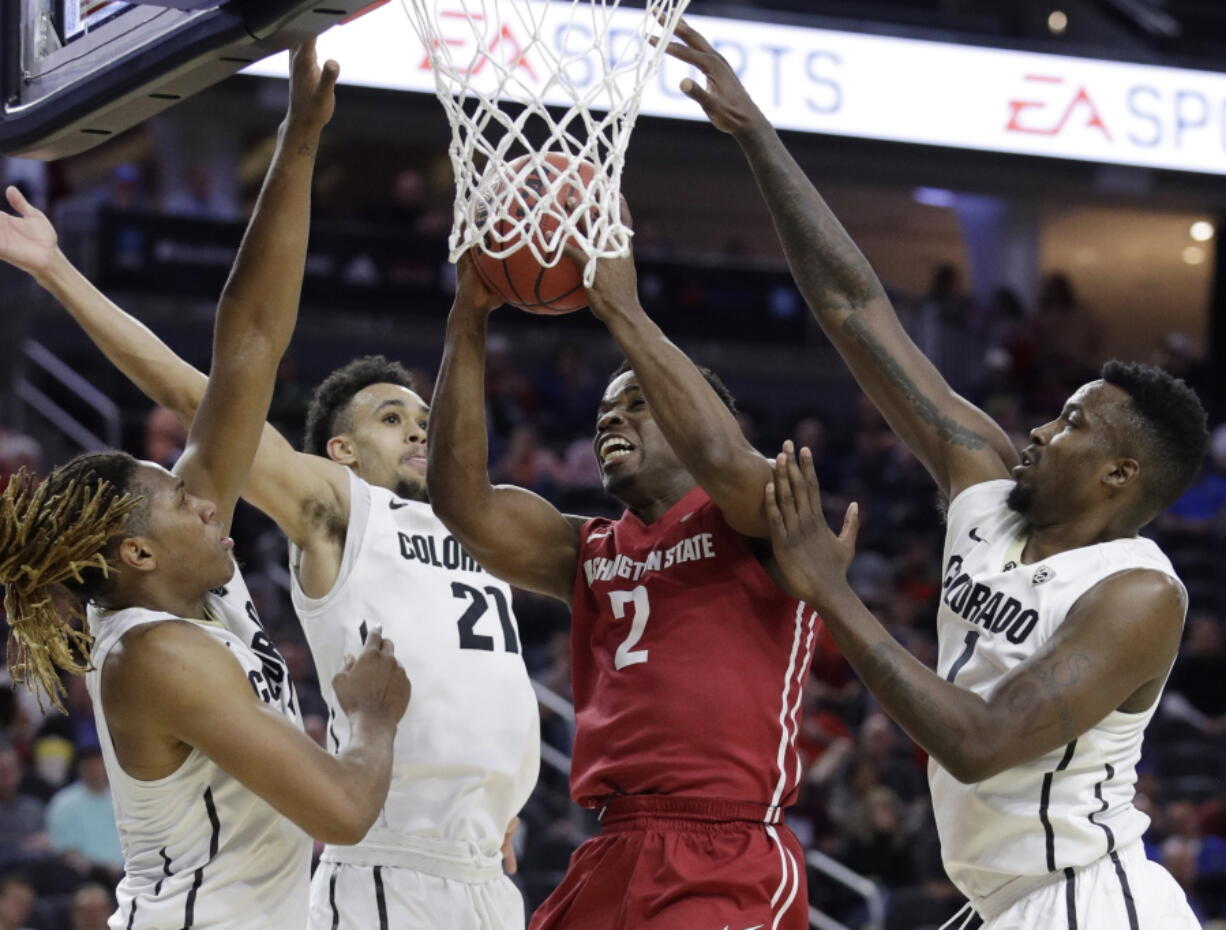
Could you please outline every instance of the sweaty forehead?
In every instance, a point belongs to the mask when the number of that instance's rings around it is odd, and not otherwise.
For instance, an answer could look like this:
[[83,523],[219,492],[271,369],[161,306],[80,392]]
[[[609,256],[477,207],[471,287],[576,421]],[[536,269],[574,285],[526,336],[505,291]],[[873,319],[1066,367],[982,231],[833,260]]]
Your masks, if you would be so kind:
[[350,408],[351,413],[357,418],[370,415],[386,406],[405,410],[409,416],[416,416],[428,411],[427,406],[419,395],[413,391],[402,386],[388,383],[378,383],[367,386],[352,397]]
[[620,396],[631,390],[640,390],[633,371],[627,371],[613,379],[607,386],[601,401],[601,406],[608,406],[614,404]]
[[1131,399],[1127,393],[1118,387],[1100,379],[1083,385],[1068,399],[1067,404],[1080,406],[1089,414],[1097,413],[1104,414],[1116,412],[1126,412]]

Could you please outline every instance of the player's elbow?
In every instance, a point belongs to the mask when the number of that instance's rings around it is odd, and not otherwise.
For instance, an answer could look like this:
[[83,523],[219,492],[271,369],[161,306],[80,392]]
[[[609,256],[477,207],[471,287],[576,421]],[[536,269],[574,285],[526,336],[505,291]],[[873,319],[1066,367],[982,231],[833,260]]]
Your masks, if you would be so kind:
[[938,759],[944,768],[960,783],[969,785],[982,782],[1000,773],[1010,766],[1003,760],[999,752],[992,746],[990,741],[979,737],[975,737],[965,741],[957,750],[949,754],[949,759]]
[[362,840],[373,825],[378,813],[378,809],[359,803],[357,799],[337,798],[319,810],[319,817],[309,831],[314,839],[327,844],[344,846],[357,844]]

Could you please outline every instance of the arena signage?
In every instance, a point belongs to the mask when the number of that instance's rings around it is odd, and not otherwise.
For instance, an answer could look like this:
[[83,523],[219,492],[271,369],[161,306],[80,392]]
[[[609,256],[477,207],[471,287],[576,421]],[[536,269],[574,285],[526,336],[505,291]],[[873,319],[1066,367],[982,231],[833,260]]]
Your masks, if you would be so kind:
[[[776,125],[790,130],[1226,175],[1226,74],[699,16],[689,19],[719,47]],[[321,52],[341,60],[347,83],[433,93],[434,84],[426,53],[397,3],[390,3],[321,36]],[[518,22],[504,22],[490,46],[526,85],[541,84],[548,73],[547,61]],[[644,94],[643,114],[682,119],[703,119],[698,107],[676,89],[689,67],[669,58]],[[591,41],[591,26],[568,16],[569,4],[553,4],[544,18],[540,41],[562,49]],[[619,10],[606,37],[608,57],[623,56],[636,40],[630,29],[640,13]],[[471,49],[473,31],[456,2],[456,11],[444,17],[446,41],[457,55]],[[595,54],[571,63],[569,77],[579,88],[591,83],[601,62]],[[247,73],[285,76],[286,58],[282,55],[248,67]],[[477,89],[495,72],[475,58],[471,77]]]

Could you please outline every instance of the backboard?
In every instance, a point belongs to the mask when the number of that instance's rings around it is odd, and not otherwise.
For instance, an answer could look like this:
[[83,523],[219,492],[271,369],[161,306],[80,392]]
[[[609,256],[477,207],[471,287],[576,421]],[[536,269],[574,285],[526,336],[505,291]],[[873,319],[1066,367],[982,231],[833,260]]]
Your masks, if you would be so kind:
[[0,154],[48,160],[81,152],[267,56],[283,50],[373,5],[370,0],[159,0],[159,5],[113,0],[4,0],[0,5]]

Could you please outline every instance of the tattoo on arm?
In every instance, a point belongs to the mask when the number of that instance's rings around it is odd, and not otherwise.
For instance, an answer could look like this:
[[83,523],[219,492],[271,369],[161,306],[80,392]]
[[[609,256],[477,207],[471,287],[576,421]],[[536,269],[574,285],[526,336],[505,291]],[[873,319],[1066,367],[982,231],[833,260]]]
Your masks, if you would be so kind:
[[[897,721],[916,736],[916,730],[927,729],[942,746],[960,743],[967,735],[962,723],[944,711],[939,703],[921,689],[914,687],[908,682],[906,673],[901,667],[900,646],[893,642],[883,641],[872,648],[866,657],[868,667],[863,677],[875,696]],[[922,721],[922,725],[910,726],[906,718]],[[924,746],[936,749],[929,740],[923,740]],[[900,712],[905,708],[912,708],[905,715]]]
[[943,442],[971,450],[982,450],[988,445],[985,437],[963,426],[942,412],[934,401],[924,394],[899,363],[876,339],[870,329],[858,315],[851,314],[843,321],[843,327],[872,358],[883,373],[902,394],[925,423],[932,427]]
[[1066,691],[1079,683],[1085,673],[1093,664],[1089,656],[1082,652],[1076,652],[1063,659],[1055,659],[1037,663],[1030,673],[1032,681],[1027,683],[1027,690],[1031,697],[1026,711],[1034,711],[1044,698],[1056,712],[1056,722],[1044,724],[1036,720],[1027,730],[1025,735],[1031,735],[1054,725],[1059,727],[1059,733],[1062,741],[1069,742],[1079,735],[1074,724],[1071,707],[1066,699]]

